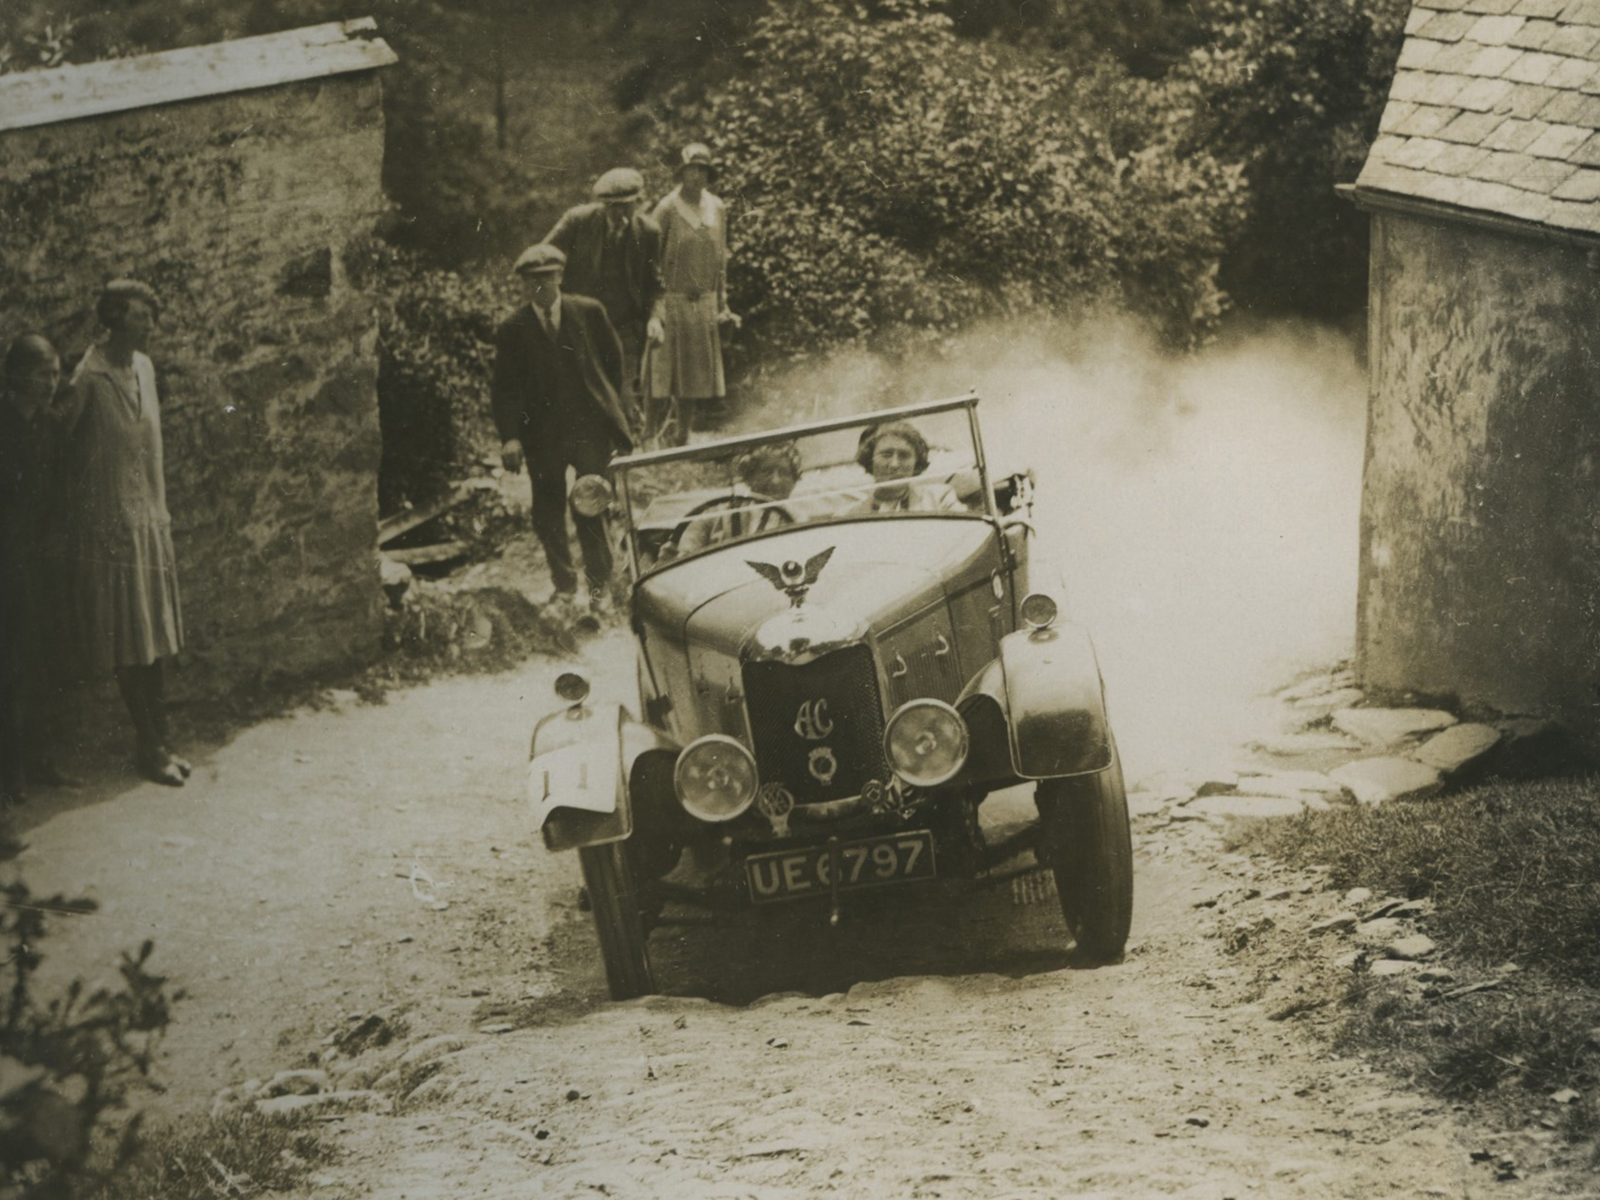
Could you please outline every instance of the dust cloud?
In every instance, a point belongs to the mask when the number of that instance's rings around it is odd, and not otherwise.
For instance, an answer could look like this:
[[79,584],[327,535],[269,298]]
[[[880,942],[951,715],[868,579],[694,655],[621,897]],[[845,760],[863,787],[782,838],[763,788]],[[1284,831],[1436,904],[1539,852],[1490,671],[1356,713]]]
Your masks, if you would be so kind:
[[1354,347],[1346,336],[1302,327],[1265,331],[1185,357],[1162,354],[1130,327],[1100,324],[1068,330],[977,330],[946,346],[936,362],[906,368],[859,353],[843,354],[781,381],[787,418],[803,418],[974,390],[982,396],[983,430],[992,471],[1032,465],[1038,480],[1032,587],[1056,592],[1068,614],[1091,632],[1099,654],[1114,723],[1131,780],[1160,769],[1204,767],[1256,731],[1258,697],[1300,671],[1346,659],[1353,645],[1366,381]]

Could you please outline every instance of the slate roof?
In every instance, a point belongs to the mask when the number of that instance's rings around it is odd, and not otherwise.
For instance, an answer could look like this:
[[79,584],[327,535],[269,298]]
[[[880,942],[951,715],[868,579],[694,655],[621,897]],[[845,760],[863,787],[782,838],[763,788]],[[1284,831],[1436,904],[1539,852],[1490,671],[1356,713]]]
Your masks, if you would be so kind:
[[1600,235],[1600,0],[1416,0],[1408,18],[1405,41],[1380,128],[1356,185],[1358,192],[1386,192],[1537,223],[1559,229]]
[[383,67],[398,61],[392,49],[378,36],[372,18],[360,18],[236,40],[90,64],[0,75],[0,131],[51,124],[75,119]]

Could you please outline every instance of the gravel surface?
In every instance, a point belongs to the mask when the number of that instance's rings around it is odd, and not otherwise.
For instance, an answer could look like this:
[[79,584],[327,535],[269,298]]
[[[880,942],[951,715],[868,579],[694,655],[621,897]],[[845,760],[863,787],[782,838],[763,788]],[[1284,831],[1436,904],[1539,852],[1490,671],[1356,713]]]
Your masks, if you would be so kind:
[[[1138,907],[1131,953],[1121,965],[1085,970],[1072,960],[1047,876],[1027,869],[994,886],[949,882],[862,898],[835,931],[810,907],[715,925],[669,925],[651,939],[663,996],[620,1005],[608,1003],[587,915],[578,912],[576,860],[545,854],[517,799],[528,730],[560,663],[540,660],[509,674],[450,679],[395,693],[382,705],[344,702],[260,725],[200,757],[188,788],[110,787],[40,801],[20,866],[36,890],[86,892],[103,902],[100,914],[61,924],[48,945],[47,975],[110,973],[120,949],[154,937],[156,966],[187,992],[162,1057],[159,1114],[205,1113],[219,1089],[298,1067],[322,1067],[341,1099],[320,1110],[343,1155],[307,1188],[316,1197],[732,1197],[1543,1196],[1578,1187],[1549,1174],[1504,1183],[1471,1155],[1485,1140],[1445,1106],[1399,1089],[1363,1064],[1334,1058],[1291,1022],[1271,1021],[1259,989],[1218,931],[1238,926],[1215,897],[1247,887],[1262,866],[1222,852],[1214,821],[1136,821]],[[632,670],[627,635],[610,632],[584,648],[601,693],[622,691]],[[328,1041],[374,1014],[396,1042],[339,1052]],[[1025,811],[1025,792],[986,805],[986,821],[1002,827]],[[1335,898],[1279,889],[1258,902],[1325,907]]]

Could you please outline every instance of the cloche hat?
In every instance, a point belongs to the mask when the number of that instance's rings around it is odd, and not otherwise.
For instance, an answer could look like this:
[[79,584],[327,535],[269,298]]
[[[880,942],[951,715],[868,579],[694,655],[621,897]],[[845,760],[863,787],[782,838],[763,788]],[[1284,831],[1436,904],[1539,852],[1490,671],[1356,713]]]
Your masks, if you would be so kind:
[[684,168],[694,165],[704,167],[714,180],[720,169],[720,164],[708,146],[702,143],[690,143],[683,148],[680,155],[680,160],[675,169],[675,173],[680,179]]

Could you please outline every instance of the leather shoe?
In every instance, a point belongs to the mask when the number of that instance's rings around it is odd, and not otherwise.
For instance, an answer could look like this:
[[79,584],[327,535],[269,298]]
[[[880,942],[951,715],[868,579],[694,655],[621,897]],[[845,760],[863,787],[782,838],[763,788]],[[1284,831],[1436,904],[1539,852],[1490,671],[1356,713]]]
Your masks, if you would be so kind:
[[184,775],[176,762],[162,751],[158,750],[153,752],[140,754],[136,759],[136,765],[141,775],[149,781],[172,787],[180,787],[184,785]]

